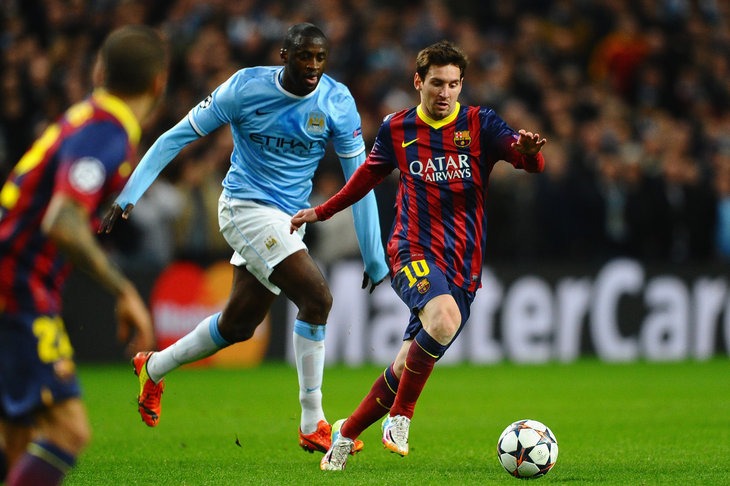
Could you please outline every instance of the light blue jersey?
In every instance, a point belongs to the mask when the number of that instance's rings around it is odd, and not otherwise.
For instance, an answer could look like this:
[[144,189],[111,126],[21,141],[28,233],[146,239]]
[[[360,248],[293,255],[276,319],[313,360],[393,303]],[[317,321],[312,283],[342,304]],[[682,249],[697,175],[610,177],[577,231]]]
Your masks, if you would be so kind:
[[328,140],[332,140],[337,155],[342,158],[352,158],[364,152],[365,148],[360,129],[360,118],[353,98],[345,86],[324,74],[316,90],[306,96],[297,96],[285,91],[280,82],[282,67],[256,67],[239,71],[214,91],[212,95],[187,115],[194,130],[203,137],[223,124],[230,124],[235,146],[231,159],[231,166],[223,182],[225,190],[232,198],[255,200],[275,206],[290,214],[308,206],[308,199],[312,189],[312,178],[324,154]]
[[[325,74],[314,91],[305,96],[298,96],[288,92],[281,85],[282,66],[243,68],[234,74],[176,125],[161,136],[145,154],[116,201],[123,208],[137,201],[163,169],[186,145],[226,124],[230,126],[234,144],[230,167],[223,182],[223,190],[228,196],[238,199],[251,200],[276,207],[290,215],[309,205],[313,177],[330,139],[341,162],[347,179],[365,159],[365,146],[362,138],[360,117],[353,97],[345,86]],[[355,226],[368,275],[376,282],[389,273],[384,261],[375,197],[372,193],[353,207]]]

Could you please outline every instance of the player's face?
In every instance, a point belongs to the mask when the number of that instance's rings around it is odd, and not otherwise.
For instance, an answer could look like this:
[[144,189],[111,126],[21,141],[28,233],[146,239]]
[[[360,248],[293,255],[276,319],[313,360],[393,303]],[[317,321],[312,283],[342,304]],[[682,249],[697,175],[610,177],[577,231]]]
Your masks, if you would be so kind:
[[431,66],[423,79],[416,73],[414,80],[414,87],[420,92],[421,106],[428,116],[435,120],[440,120],[448,116],[454,111],[457,100],[462,88],[462,82],[461,73],[459,67],[452,64],[442,66]]
[[325,70],[328,51],[327,41],[319,37],[304,37],[290,49],[281,51],[281,57],[285,65],[282,83],[285,89],[294,94],[303,96],[312,92],[317,86]]

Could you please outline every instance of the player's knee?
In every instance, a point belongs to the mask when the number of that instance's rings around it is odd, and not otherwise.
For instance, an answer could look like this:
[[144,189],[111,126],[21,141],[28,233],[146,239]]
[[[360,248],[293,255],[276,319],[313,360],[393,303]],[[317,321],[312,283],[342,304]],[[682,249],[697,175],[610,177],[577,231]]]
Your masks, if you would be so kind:
[[428,325],[424,325],[427,331],[435,340],[444,345],[448,344],[453,340],[457,333],[461,324],[460,315],[445,310],[433,316]]
[[314,322],[325,322],[332,306],[333,300],[330,290],[325,285],[319,288],[314,289],[296,303],[300,311],[299,314],[306,320]]
[[67,422],[46,432],[47,438],[52,442],[56,444],[63,449],[75,455],[80,454],[83,449],[90,443],[92,434],[90,424],[86,421],[75,421],[71,422]]
[[394,362],[392,366],[392,370],[394,375],[396,376],[396,378],[400,379],[402,375],[405,368],[405,359],[399,359],[397,358]]
[[92,433],[91,428],[87,422],[74,429],[76,430],[72,431],[72,439],[76,447],[76,450],[80,452],[82,450],[90,443],[92,437]]
[[218,326],[218,330],[223,338],[230,343],[235,343],[249,340],[254,334],[256,328],[260,322],[253,323],[249,318],[242,318],[237,320],[220,318]]
[[247,327],[243,328],[239,328],[235,329],[230,337],[229,342],[241,342],[246,341],[252,338],[255,331],[255,327],[251,328],[252,327]]

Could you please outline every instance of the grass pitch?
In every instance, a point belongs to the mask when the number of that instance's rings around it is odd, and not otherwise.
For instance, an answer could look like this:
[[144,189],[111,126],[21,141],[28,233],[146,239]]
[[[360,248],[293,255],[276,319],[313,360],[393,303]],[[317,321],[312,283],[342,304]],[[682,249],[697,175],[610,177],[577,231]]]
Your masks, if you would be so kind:
[[[517,419],[532,418],[544,422],[556,433],[560,449],[557,465],[538,484],[599,485],[727,485],[730,460],[730,385],[728,360],[720,358],[705,362],[608,364],[587,360],[575,363],[532,366],[501,364],[492,366],[450,365],[437,366],[417,406],[411,428],[409,456],[403,458],[385,451],[379,441],[379,423],[364,432],[365,450],[350,459],[344,472],[323,472],[317,467],[322,454],[305,454],[297,445],[298,411],[296,370],[284,364],[268,364],[252,369],[183,368],[168,375],[162,415],[158,428],[147,428],[136,413],[137,380],[128,365],[81,366],[80,373],[94,433],[93,440],[64,484],[71,485],[286,485],[374,484],[433,485],[517,484],[501,467],[496,457],[496,441],[503,428]],[[382,367],[349,368],[337,366],[325,370],[324,405],[330,422],[347,415],[359,402]]]

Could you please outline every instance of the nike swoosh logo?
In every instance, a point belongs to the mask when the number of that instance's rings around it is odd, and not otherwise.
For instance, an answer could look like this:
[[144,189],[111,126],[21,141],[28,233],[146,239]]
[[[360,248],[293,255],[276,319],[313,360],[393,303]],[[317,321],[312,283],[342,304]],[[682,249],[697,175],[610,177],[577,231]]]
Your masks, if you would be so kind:
[[417,138],[407,142],[403,141],[401,145],[404,148],[409,146],[410,145],[414,143],[419,139]]
[[256,109],[255,113],[260,116],[262,115],[266,115],[270,113],[271,112],[265,111],[263,111],[259,109]]

